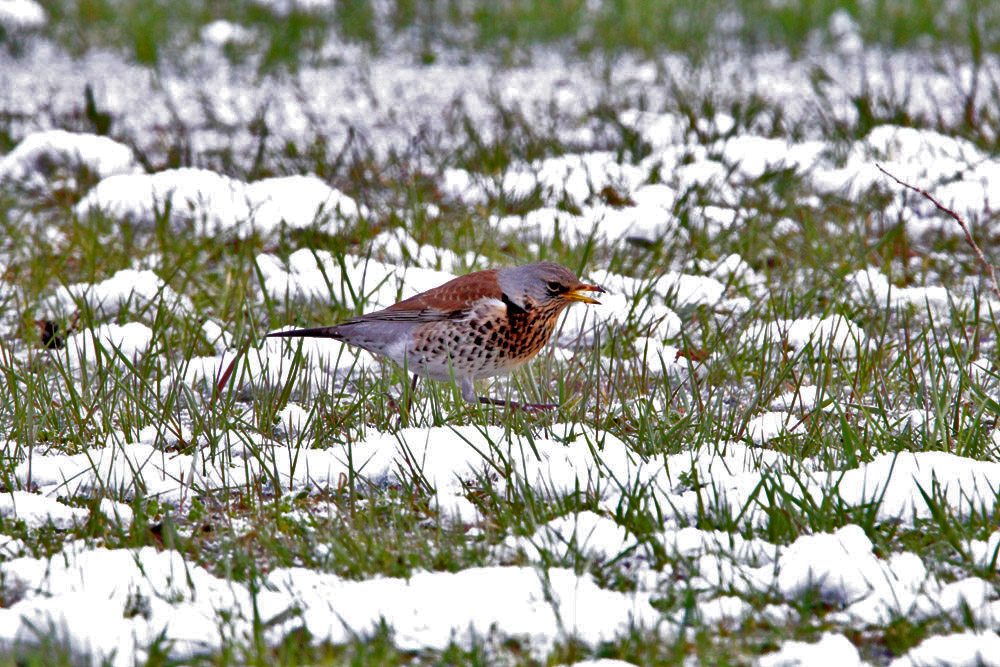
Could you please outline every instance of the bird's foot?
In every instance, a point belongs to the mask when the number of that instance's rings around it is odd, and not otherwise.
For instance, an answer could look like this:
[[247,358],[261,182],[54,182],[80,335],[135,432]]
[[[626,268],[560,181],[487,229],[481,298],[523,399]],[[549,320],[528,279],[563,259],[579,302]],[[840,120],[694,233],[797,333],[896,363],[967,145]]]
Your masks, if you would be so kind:
[[543,403],[522,403],[514,401],[508,401],[486,397],[477,397],[480,404],[493,405],[529,411],[535,410],[540,411],[554,410],[559,407],[557,404]]
[[391,394],[387,392],[379,392],[379,394],[385,398],[387,402],[390,412],[397,413],[401,412],[395,398]]

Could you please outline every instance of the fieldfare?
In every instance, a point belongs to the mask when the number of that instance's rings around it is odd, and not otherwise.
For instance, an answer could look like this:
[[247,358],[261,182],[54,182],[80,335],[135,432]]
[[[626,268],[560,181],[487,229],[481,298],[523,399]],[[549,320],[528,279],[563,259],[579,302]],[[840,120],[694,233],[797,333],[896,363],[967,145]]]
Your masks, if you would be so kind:
[[[535,356],[548,340],[563,309],[574,301],[600,305],[585,292],[605,292],[601,287],[583,283],[567,268],[552,262],[538,262],[519,267],[479,271],[462,276],[381,310],[363,315],[332,326],[272,332],[267,337],[322,337],[335,339],[390,359],[401,367],[419,376],[441,381],[457,380],[465,401],[506,406],[506,401],[474,395],[474,381],[508,373]],[[555,405],[511,403],[515,407],[551,408]]]

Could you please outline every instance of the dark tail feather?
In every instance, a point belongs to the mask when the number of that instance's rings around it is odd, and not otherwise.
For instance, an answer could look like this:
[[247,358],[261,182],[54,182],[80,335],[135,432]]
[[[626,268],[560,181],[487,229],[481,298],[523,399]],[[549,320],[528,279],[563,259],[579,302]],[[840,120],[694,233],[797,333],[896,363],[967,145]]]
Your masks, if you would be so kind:
[[342,339],[343,335],[339,330],[339,325],[333,326],[298,329],[268,333],[265,337],[316,337],[325,338]]

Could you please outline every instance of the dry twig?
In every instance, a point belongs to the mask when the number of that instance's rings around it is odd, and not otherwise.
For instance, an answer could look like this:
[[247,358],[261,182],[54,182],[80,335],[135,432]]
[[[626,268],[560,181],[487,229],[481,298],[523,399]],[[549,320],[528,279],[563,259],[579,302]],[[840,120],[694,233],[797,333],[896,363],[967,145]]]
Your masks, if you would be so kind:
[[937,209],[955,219],[963,231],[967,242],[975,252],[980,263],[988,272],[993,293],[1000,301],[1000,288],[998,288],[995,266],[988,261],[981,249],[974,239],[966,222],[953,210],[943,205],[938,201],[927,191],[903,181],[876,163],[876,167],[884,174],[900,185],[921,195],[931,202]]

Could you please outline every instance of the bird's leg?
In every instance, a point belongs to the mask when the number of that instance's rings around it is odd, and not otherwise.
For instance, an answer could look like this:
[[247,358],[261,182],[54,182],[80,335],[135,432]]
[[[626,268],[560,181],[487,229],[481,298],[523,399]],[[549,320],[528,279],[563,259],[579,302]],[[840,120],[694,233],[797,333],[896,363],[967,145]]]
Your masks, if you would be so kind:
[[473,378],[469,377],[463,377],[461,383],[461,393],[464,400],[469,403],[475,403],[479,401],[475,394]]
[[416,374],[414,374],[412,380],[409,392],[407,396],[406,407],[406,412],[407,416],[409,416],[413,398],[413,394],[415,393],[418,382],[419,376]]
[[470,403],[478,403],[487,405],[508,406],[514,409],[537,410],[550,410],[559,407],[555,404],[539,403],[522,403],[491,398],[491,397],[476,396],[472,378],[467,377],[462,380],[461,387],[463,399]]

